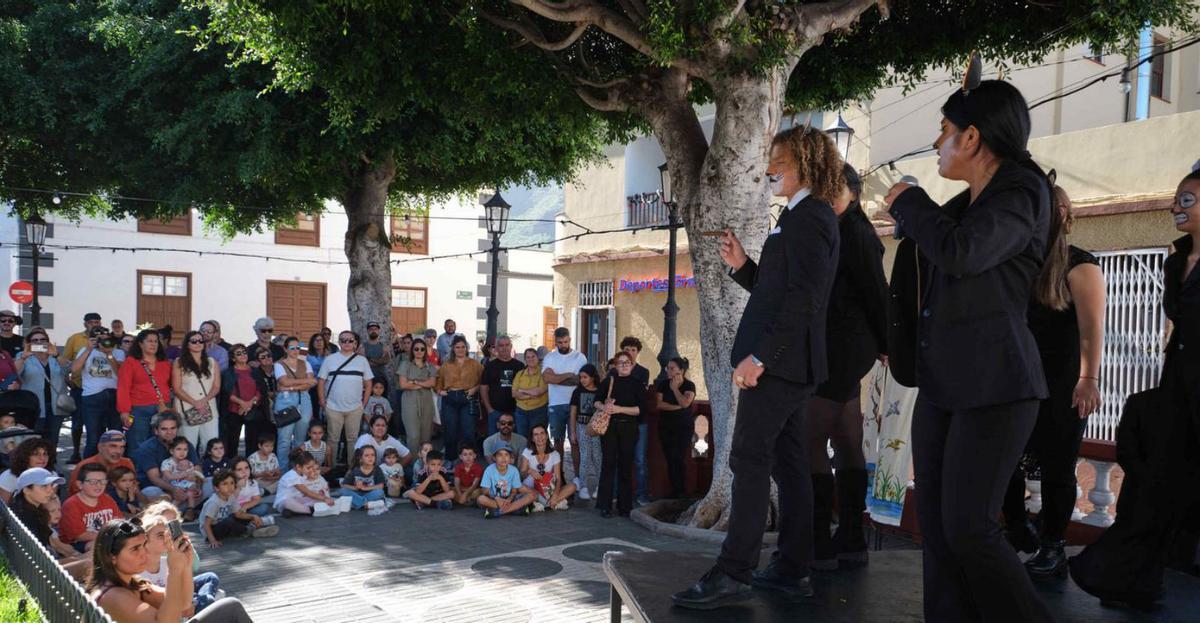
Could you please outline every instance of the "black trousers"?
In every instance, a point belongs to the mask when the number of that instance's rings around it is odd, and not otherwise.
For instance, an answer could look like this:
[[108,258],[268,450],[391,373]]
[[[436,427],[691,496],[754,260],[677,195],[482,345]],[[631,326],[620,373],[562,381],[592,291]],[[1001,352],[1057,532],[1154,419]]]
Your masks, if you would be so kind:
[[1036,421],[1040,401],[1030,400],[966,410],[947,410],[917,397],[912,428],[913,457],[916,480],[917,515],[923,542],[924,614],[929,623],[983,621],[1035,623],[1054,620],[1039,599],[1018,556],[1003,537],[998,520],[1004,493]]
[[[1025,452],[1037,463],[1041,478],[1042,505],[1038,518],[1040,536],[1047,541],[1062,540],[1075,507],[1077,482],[1076,477],[1076,466],[1087,419],[1077,417],[1077,410],[1073,408],[1056,412],[1043,404]],[[1013,473],[1004,502],[1004,516],[1007,523],[1023,520],[1026,515],[1024,503],[1025,485],[1025,471],[1018,468]]]
[[596,509],[609,510],[612,508],[614,480],[616,481],[617,496],[617,511],[625,515],[632,511],[634,490],[632,474],[635,450],[639,435],[637,418],[620,415],[611,417],[608,429],[601,439],[602,455],[602,462],[598,493],[596,497]]
[[772,475],[779,489],[780,525],[778,544],[781,571],[796,577],[808,577],[813,547],[813,496],[804,423],[805,408],[815,387],[790,382],[764,374],[755,388],[741,391],[729,460],[733,478],[730,522],[716,567],[741,582],[750,582],[752,570],[757,568],[768,509]]
[[249,525],[251,520],[243,520],[231,515],[220,521],[213,523],[212,530],[214,537],[221,540],[231,536],[243,536],[250,530]]
[[659,437],[666,464],[670,485],[670,492],[672,497],[681,497],[686,494],[686,472],[685,463],[694,430],[693,420],[690,410],[685,411],[661,411],[658,429]]

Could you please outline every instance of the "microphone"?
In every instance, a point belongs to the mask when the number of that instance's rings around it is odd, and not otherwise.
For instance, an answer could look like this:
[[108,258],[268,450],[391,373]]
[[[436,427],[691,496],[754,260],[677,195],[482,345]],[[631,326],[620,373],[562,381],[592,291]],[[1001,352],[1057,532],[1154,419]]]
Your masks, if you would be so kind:
[[[915,176],[909,175],[905,175],[900,178],[899,183],[904,183],[915,187],[919,187],[919,180]],[[902,240],[905,236],[898,221],[894,224],[893,238],[897,240]]]

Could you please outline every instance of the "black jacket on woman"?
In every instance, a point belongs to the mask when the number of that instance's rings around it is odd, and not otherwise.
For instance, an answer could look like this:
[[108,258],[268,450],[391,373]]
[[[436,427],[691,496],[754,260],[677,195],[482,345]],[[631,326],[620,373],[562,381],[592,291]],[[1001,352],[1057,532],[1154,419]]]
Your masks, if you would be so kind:
[[[253,412],[247,414],[248,418],[263,422],[269,421],[271,409],[269,397],[270,388],[265,374],[261,368],[251,367],[251,374],[260,395],[260,399]],[[233,413],[230,397],[233,393],[237,383],[236,372],[232,364],[222,374],[219,405],[229,413]]]
[[890,344],[890,350],[910,349],[916,353],[916,381],[923,399],[946,409],[968,409],[1028,399],[1044,399],[1048,394],[1038,348],[1025,320],[1034,282],[1044,262],[1050,215],[1050,188],[1045,178],[1023,164],[1004,161],[973,204],[966,190],[940,208],[923,189],[914,187],[899,194],[889,211],[903,232],[915,242],[928,265],[928,288],[921,294],[915,344]]

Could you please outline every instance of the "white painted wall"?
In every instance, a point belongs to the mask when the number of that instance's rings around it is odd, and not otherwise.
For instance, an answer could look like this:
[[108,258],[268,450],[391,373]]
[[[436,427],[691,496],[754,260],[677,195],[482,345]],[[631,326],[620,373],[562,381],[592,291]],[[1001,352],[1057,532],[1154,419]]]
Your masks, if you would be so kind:
[[553,306],[553,253],[549,251],[523,250],[508,251],[506,268],[499,276],[507,285],[507,309],[502,309],[499,323],[505,333],[518,336],[513,339],[514,348],[520,350],[529,347],[536,347],[543,344],[543,307]]

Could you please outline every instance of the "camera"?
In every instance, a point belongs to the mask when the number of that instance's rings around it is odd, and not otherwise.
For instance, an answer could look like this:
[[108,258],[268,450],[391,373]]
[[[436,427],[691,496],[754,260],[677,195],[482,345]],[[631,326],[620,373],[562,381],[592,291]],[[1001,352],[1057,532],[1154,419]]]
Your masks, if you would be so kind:
[[114,348],[118,342],[110,336],[108,337],[104,337],[99,340],[99,345],[103,348]]

